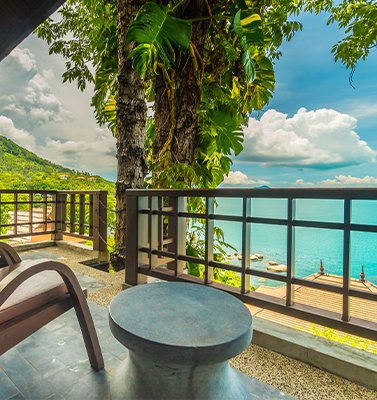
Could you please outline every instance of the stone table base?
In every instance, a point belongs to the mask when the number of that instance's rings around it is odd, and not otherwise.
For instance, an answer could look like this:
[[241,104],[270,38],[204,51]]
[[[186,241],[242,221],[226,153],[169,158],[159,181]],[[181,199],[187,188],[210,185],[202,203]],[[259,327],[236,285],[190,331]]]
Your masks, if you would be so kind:
[[216,400],[259,399],[253,392],[253,383],[250,377],[230,367],[228,361],[211,365],[202,365],[190,368],[180,365],[159,365],[148,359],[130,352],[129,356],[123,363],[122,367],[117,370],[113,380],[112,389],[113,399],[198,399]]

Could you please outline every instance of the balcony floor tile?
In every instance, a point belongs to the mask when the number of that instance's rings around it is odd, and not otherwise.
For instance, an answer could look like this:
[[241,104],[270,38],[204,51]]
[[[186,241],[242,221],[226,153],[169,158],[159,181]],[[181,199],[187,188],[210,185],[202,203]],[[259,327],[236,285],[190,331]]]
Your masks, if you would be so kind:
[[[78,322],[74,310],[69,311],[52,322],[0,357],[0,399],[5,400],[27,399],[36,400],[61,400],[65,399],[74,400],[103,400],[110,399],[111,381],[112,376],[120,364],[127,356],[127,349],[114,339],[109,329],[107,310],[95,303],[89,301],[89,306],[92,311],[105,362],[105,370],[96,373],[90,366]],[[253,378],[255,390],[250,399],[257,400],[290,399],[289,395],[282,397],[280,391]]]

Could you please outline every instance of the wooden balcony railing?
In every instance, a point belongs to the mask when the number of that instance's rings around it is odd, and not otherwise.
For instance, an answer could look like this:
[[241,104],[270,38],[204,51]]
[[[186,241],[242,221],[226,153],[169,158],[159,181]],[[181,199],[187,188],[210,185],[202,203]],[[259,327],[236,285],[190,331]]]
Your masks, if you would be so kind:
[[107,191],[77,191],[33,190],[0,190],[0,240],[26,237],[45,236],[53,240],[63,240],[63,235],[93,241],[93,250],[99,251],[99,258],[103,259],[107,257]]
[[[377,321],[362,319],[350,314],[350,299],[360,299],[370,301],[374,309],[377,307],[377,293],[351,287],[350,260],[351,252],[350,239],[352,231],[377,233],[377,225],[352,223],[351,216],[351,205],[354,200],[377,200],[377,189],[242,189],[152,190],[136,189],[127,191],[127,205],[126,284],[136,285],[149,276],[167,280],[185,281],[206,285],[227,291],[249,304],[374,340],[377,338]],[[295,235],[296,227],[339,230],[343,234],[343,268],[341,286],[297,277],[295,273]],[[287,258],[287,273],[282,274],[259,270],[250,266],[250,226],[255,223],[282,226],[286,226]],[[214,221],[236,221],[242,224],[242,259],[241,266],[215,261],[214,256]],[[296,219],[296,202],[300,199],[338,199],[344,204],[344,214],[341,222],[321,222],[310,220]],[[331,303],[322,308],[316,305],[303,304],[295,302],[295,285],[339,295],[342,313],[331,310]],[[192,217],[205,222],[205,254],[203,258],[193,257],[186,254],[187,221]],[[266,199],[283,199],[287,202],[286,218],[268,218],[252,215],[251,202],[253,198]],[[249,290],[251,275],[285,283],[285,297],[281,298],[258,292]],[[238,215],[221,215],[214,213],[215,198],[235,198],[242,199],[242,213]],[[240,288],[213,281],[213,268],[237,272],[241,277],[241,284]],[[205,203],[205,212],[197,213],[187,212],[186,200],[188,198],[201,197]],[[185,270],[187,261],[204,266],[204,278],[190,276]]]

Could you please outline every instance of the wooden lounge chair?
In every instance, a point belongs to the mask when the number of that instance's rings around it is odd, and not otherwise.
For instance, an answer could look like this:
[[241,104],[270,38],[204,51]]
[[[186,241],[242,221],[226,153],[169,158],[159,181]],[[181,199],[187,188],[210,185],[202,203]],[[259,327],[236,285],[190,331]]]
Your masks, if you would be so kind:
[[86,290],[82,289],[76,277],[70,268],[62,263],[49,260],[28,260],[22,261],[16,251],[6,243],[0,242],[0,356],[14,346],[55,318],[74,307],[80,326],[91,365],[96,370],[101,370],[104,366],[102,354],[94,325],[86,299]]

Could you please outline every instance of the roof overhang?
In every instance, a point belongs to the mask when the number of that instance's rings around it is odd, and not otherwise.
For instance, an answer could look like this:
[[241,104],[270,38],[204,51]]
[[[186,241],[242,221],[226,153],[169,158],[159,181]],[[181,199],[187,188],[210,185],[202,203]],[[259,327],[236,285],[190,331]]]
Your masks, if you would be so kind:
[[66,0],[1,0],[0,5],[0,61],[6,57],[11,51],[37,27],[55,11]]

